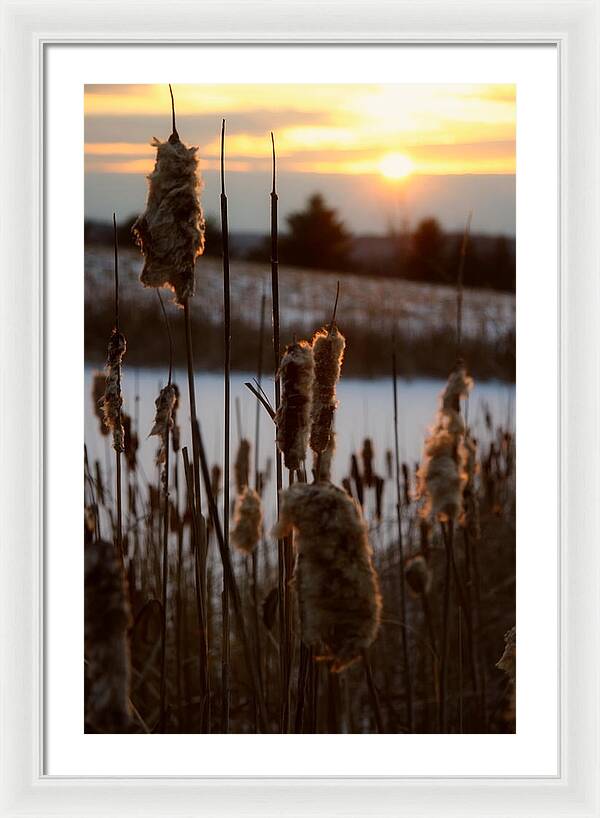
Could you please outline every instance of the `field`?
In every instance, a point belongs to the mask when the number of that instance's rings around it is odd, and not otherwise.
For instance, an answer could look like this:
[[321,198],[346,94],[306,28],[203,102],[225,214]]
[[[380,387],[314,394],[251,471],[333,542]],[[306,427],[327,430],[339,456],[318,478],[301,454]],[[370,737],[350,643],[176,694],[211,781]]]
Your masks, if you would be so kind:
[[[390,376],[389,356],[379,354],[395,333],[399,350],[398,363],[400,374],[445,378],[455,360],[456,294],[452,287],[392,279],[280,267],[280,307],[282,331],[285,339],[310,335],[315,328],[324,324],[331,312],[338,278],[340,282],[340,314],[344,316],[345,335],[355,348],[345,361],[345,374],[360,377]],[[464,349],[472,374],[477,378],[515,380],[515,295],[487,290],[466,289],[464,295],[463,319]],[[242,371],[255,371],[262,296],[264,292],[267,325],[272,311],[269,270],[253,262],[231,262],[232,368]],[[162,319],[154,291],[141,288],[138,280],[144,259],[137,251],[123,250],[120,256],[120,285],[121,313],[130,333],[138,339],[140,346],[130,348],[127,359],[131,365],[163,365],[165,360],[164,340],[152,330]],[[93,246],[85,252],[86,360],[101,366],[106,356],[106,338],[112,327],[113,249]],[[223,370],[222,328],[223,312],[221,261],[213,258],[203,258],[197,281],[197,302],[192,319],[195,332],[201,340],[194,351],[199,369]],[[185,364],[185,343],[179,321],[174,323],[176,361]]]

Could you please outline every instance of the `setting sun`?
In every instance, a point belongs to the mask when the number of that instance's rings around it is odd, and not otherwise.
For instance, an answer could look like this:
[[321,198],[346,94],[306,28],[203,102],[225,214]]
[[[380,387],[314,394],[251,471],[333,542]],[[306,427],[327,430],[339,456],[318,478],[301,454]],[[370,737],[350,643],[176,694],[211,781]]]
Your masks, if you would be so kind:
[[382,175],[389,179],[401,179],[409,175],[414,170],[414,164],[408,156],[398,153],[391,153],[384,156],[379,163],[379,169]]

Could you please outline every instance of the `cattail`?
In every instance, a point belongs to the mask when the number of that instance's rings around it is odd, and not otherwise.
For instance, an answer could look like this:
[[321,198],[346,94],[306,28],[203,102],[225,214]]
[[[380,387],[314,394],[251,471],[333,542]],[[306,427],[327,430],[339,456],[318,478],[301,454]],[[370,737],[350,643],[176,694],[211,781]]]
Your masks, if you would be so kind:
[[145,213],[138,218],[133,227],[133,235],[145,258],[141,279],[144,286],[157,288],[162,287],[172,290],[175,294],[175,303],[181,306],[194,294],[195,282],[194,277],[195,261],[204,249],[204,221],[199,199],[200,185],[198,170],[197,147],[188,147],[180,141],[175,131],[166,143],[153,138],[152,144],[157,150],[155,168],[148,178],[149,189]]
[[427,594],[431,588],[432,578],[432,574],[425,558],[422,554],[418,554],[406,560],[405,565],[405,577],[408,585],[415,596],[421,596]]
[[110,429],[105,420],[103,409],[103,405],[106,381],[106,377],[104,373],[100,372],[94,372],[92,383],[92,399],[95,413],[99,423],[99,428],[101,436],[108,436]]
[[467,394],[472,386],[472,380],[467,376],[463,366],[459,364],[451,374],[441,397],[440,405],[435,424],[425,442],[424,457],[418,472],[418,495],[427,498],[421,513],[425,516],[432,514],[442,521],[453,520],[459,516],[462,506],[462,493],[467,477],[464,466],[466,454],[463,443],[465,428],[460,412],[460,397]]
[[356,491],[356,495],[361,508],[364,504],[364,485],[362,476],[359,469],[358,460],[355,454],[351,454],[351,478],[353,479]]
[[514,686],[516,677],[516,628],[514,625],[510,630],[506,632],[504,638],[505,642],[505,646],[503,654],[499,661],[496,663],[496,667],[505,672],[510,681]]
[[385,479],[377,475],[375,475],[374,478],[375,491],[376,505],[376,519],[380,522],[382,518],[383,510],[383,498],[385,483]]
[[459,362],[450,375],[441,397],[441,409],[444,413],[449,410],[460,412],[460,398],[467,395],[471,391],[473,384],[472,378],[468,376],[462,362]]
[[100,540],[85,544],[85,656],[86,660],[85,705],[86,721],[94,730],[107,733],[127,730],[130,719],[130,662],[128,632],[131,622],[127,588],[123,568],[113,544]]
[[333,458],[335,453],[336,441],[336,433],[332,430],[329,437],[329,441],[327,447],[322,453],[318,454],[315,453],[313,471],[316,477],[317,475],[317,469],[319,470],[318,477],[319,480],[327,481],[331,481],[331,471]]
[[361,456],[363,467],[364,482],[367,487],[373,486],[375,477],[373,469],[373,464],[374,454],[372,442],[370,438],[366,438],[363,443],[363,446],[361,452]]
[[463,511],[460,518],[460,523],[476,541],[481,536],[480,521],[479,500],[477,491],[476,478],[479,472],[479,464],[477,458],[477,441],[467,432],[463,441],[464,463],[466,481],[463,492]]
[[410,483],[410,476],[408,464],[405,462],[403,462],[401,467],[403,479],[403,488],[404,502],[406,506],[409,506],[411,502]]
[[[155,435],[160,438],[160,445],[157,453],[156,460],[157,465],[161,466],[165,464],[167,457],[167,453],[169,442],[169,437],[173,424],[172,415],[176,397],[174,387],[170,384],[161,389],[158,397],[155,402],[156,412],[154,424],[150,433],[150,437]],[[162,479],[164,481],[167,476],[163,469]]]
[[337,406],[336,393],[336,384],[339,379],[342,365],[345,346],[345,339],[334,323],[328,328],[322,328],[315,333],[312,340],[312,345],[314,360],[314,376],[312,400],[310,444],[311,449],[317,453],[323,453],[327,448],[332,430],[333,415]]
[[122,360],[126,350],[126,340],[124,335],[114,328],[109,339],[108,349],[107,370],[104,395],[102,399],[102,406],[104,421],[113,434],[113,446],[116,452],[124,452],[124,431],[121,420],[121,407],[123,402],[121,392],[121,370]]
[[254,550],[260,539],[262,528],[262,512],[260,496],[256,491],[246,486],[236,499],[234,517],[234,527],[231,533],[231,539],[236,548],[246,554],[251,554]]
[[221,487],[221,480],[222,472],[221,468],[218,464],[214,464],[211,469],[211,491],[215,499],[220,495]]
[[298,554],[296,579],[302,638],[307,645],[321,646],[323,659],[332,661],[332,671],[339,672],[356,661],[375,638],[379,627],[381,604],[377,575],[373,566],[366,525],[358,506],[344,491],[330,483],[319,482],[312,484],[295,483],[282,493],[279,520],[273,532],[273,536],[284,537],[295,531],[295,544]]
[[291,470],[297,470],[305,459],[310,427],[311,397],[314,374],[313,350],[310,344],[305,341],[291,343],[286,348],[280,366],[278,374],[281,380],[281,402],[275,418],[277,430],[277,444],[284,457],[285,467]]
[[137,464],[137,453],[139,446],[139,441],[137,433],[133,430],[132,423],[132,419],[126,412],[122,411],[121,417],[124,433],[124,453],[127,464],[130,471],[135,471]]
[[235,479],[236,483],[236,491],[239,496],[249,484],[250,458],[251,445],[247,439],[243,438],[240,441],[234,466]]
[[171,435],[172,441],[172,447],[174,452],[178,452],[180,449],[180,428],[177,422],[177,412],[179,408],[180,396],[180,391],[177,385],[173,382],[172,387],[175,394],[175,398],[172,411],[172,431]]
[[352,490],[351,481],[349,477],[344,477],[342,480],[342,487],[349,497],[353,497]]
[[386,477],[391,480],[393,476],[393,454],[391,450],[387,449],[385,453],[386,471]]
[[101,467],[99,462],[100,461],[96,460],[94,465],[95,473],[95,481],[99,504],[104,506],[105,499],[104,484]]

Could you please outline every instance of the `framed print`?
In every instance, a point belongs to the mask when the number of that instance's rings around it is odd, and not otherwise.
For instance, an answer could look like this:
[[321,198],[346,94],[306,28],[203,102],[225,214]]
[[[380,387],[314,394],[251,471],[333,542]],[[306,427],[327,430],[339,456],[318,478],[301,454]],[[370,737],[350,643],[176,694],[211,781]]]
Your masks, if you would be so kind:
[[253,814],[599,815],[598,764],[597,348],[598,280],[598,3],[460,3],[365,4],[330,1],[316,7],[290,3],[149,4],[54,3],[3,2],[3,262],[3,454],[2,814]]

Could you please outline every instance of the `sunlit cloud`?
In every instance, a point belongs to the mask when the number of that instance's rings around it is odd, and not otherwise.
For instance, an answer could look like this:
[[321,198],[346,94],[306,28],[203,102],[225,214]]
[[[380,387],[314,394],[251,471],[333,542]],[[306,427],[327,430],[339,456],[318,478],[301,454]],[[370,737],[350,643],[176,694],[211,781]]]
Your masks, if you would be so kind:
[[[219,130],[221,116],[227,117],[227,171],[264,170],[270,162],[270,130],[274,129],[280,168],[294,173],[379,174],[392,181],[400,181],[407,175],[482,174],[515,174],[515,85],[283,85],[174,85],[179,131],[187,142],[198,145],[202,170],[214,169],[219,153]],[[139,85],[86,86],[86,169],[89,173],[146,174],[153,170],[154,150],[149,143],[152,136],[167,138],[170,124],[170,100],[167,86]]]

